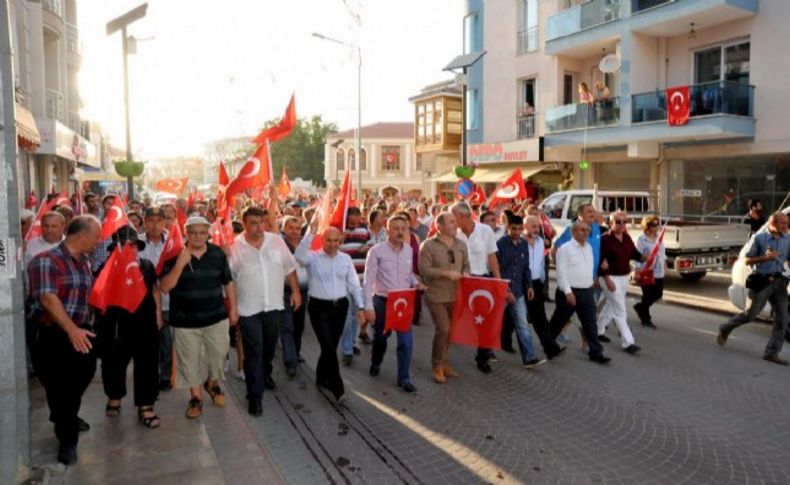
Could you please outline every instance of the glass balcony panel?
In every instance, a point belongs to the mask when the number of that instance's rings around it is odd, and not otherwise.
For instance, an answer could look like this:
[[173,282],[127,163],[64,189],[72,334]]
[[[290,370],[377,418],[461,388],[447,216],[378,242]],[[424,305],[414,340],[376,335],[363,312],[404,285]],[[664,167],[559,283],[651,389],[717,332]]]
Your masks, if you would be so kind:
[[535,26],[518,33],[518,55],[520,55],[538,50],[538,39],[539,31],[537,26]]
[[614,97],[596,101],[591,104],[583,103],[572,104],[560,106],[546,110],[545,114],[546,120],[546,132],[550,133],[554,132],[589,128],[619,124],[620,120],[620,113],[619,98]]
[[[754,117],[753,107],[754,103],[754,86],[740,83],[725,81],[715,81],[690,86],[691,105],[690,110],[690,117],[723,114],[750,117]],[[635,94],[632,99],[632,122],[636,123],[667,120],[667,107],[665,91],[657,90],[653,92]]]
[[59,17],[63,18],[64,13],[63,4],[62,0],[43,0],[42,4],[45,9],[53,13]]
[[548,18],[546,36],[547,40],[552,40],[579,32],[620,18],[621,12],[621,0],[591,0],[591,1],[565,9],[554,15]]
[[631,0],[632,9],[632,13],[638,13],[638,12],[653,8],[666,4],[675,2],[677,0]]
[[64,97],[60,92],[52,90],[46,90],[45,97],[45,102],[46,114],[48,118],[55,119],[62,123],[66,123],[64,108]]

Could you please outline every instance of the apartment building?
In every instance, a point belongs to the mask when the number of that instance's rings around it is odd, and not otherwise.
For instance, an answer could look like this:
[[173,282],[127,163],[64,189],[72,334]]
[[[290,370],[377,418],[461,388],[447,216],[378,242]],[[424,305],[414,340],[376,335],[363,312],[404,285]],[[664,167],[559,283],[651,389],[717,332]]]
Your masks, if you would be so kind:
[[83,119],[79,113],[82,105],[78,83],[78,76],[81,60],[81,48],[78,25],[76,0],[42,0],[37,2],[24,0],[10,0],[11,35],[15,78],[17,125],[21,134],[18,167],[20,200],[33,189],[38,195],[54,190],[75,190],[75,174],[83,170],[97,170],[101,168],[101,153],[93,139],[100,137],[88,121]]
[[[781,203],[790,188],[790,133],[782,121],[790,106],[790,98],[781,93],[783,76],[790,68],[790,58],[783,47],[783,22],[790,14],[790,1],[767,0],[468,0],[464,27],[464,47],[487,52],[467,78],[470,155],[478,145],[502,144],[501,153],[520,152],[518,142],[527,147],[525,157],[509,164],[559,169],[561,186],[656,190],[664,213],[703,215],[742,215],[750,198],[760,198],[770,209]],[[690,97],[690,119],[682,126],[668,125],[666,88],[688,85]],[[595,97],[591,102],[580,94],[579,84],[583,82]]]

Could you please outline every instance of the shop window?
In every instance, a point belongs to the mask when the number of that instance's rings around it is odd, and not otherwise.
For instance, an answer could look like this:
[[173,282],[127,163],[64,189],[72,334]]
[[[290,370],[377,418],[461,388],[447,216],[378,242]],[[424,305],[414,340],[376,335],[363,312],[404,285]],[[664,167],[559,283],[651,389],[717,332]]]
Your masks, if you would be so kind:
[[381,149],[382,154],[381,158],[382,162],[382,171],[389,172],[396,172],[401,170],[401,146],[395,146],[383,145]]

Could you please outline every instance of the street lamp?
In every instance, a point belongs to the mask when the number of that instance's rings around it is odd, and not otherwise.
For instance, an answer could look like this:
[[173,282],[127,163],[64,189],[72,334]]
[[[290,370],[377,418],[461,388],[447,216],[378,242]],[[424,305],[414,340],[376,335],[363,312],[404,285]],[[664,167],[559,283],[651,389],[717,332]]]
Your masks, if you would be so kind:
[[[126,150],[126,158],[128,163],[133,161],[131,144],[128,75],[129,38],[127,35],[127,29],[128,25],[142,18],[146,15],[148,4],[145,3],[114,19],[106,24],[106,35],[110,35],[119,30],[121,31],[122,38],[123,58],[124,92]],[[132,176],[127,176],[127,184],[128,200],[134,199],[134,182]]]
[[356,159],[358,175],[358,200],[361,205],[363,202],[362,179],[361,160],[361,76],[362,61],[361,52],[361,46],[349,43],[314,32],[312,36],[316,38],[345,46],[350,48],[356,50],[358,57],[358,92],[357,107],[358,115],[356,135],[356,151]]

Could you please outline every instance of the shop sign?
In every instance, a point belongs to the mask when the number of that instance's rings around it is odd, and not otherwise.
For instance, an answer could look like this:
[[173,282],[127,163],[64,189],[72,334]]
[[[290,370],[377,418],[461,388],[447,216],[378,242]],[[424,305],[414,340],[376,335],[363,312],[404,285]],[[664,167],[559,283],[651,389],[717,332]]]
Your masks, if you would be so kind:
[[678,196],[681,197],[702,197],[702,190],[696,189],[679,189],[678,192]]
[[36,151],[37,154],[49,154],[56,155],[60,157],[94,167],[100,168],[100,162],[95,145],[66,126],[53,119],[45,118],[37,118],[36,121],[41,137],[41,145]]
[[537,137],[531,139],[521,140],[510,142],[477,144],[469,145],[467,153],[468,162],[472,164],[480,164],[510,162],[541,161],[541,139]]

